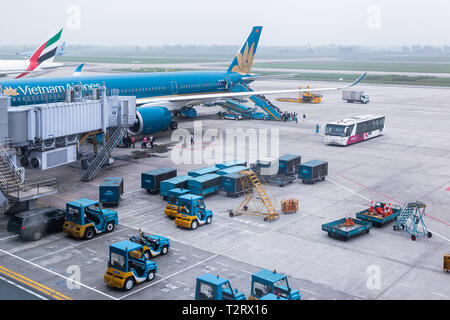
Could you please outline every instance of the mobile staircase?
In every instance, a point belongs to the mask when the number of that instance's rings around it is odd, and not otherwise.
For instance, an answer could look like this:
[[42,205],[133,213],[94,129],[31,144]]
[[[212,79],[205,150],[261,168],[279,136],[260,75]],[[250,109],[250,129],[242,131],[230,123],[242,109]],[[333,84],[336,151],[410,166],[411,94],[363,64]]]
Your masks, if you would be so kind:
[[241,203],[236,210],[232,211],[229,213],[231,217],[239,215],[249,215],[264,216],[264,221],[272,222],[280,216],[276,211],[275,207],[269,197],[263,184],[260,180],[255,172],[250,170],[244,170],[239,173],[242,182],[245,195],[245,199]]
[[419,201],[410,202],[403,207],[400,214],[395,223],[393,227],[395,231],[399,230],[403,230],[410,234],[413,241],[414,241],[419,237],[426,237],[431,238],[432,234],[427,228],[423,219],[425,212],[426,204]]
[[97,174],[103,166],[109,162],[110,155],[114,149],[119,143],[123,137],[127,132],[129,125],[133,121],[128,117],[112,117],[110,120],[110,125],[106,132],[106,139],[102,139],[103,146],[99,152],[95,152],[88,155],[81,161],[81,168],[82,172],[81,181],[86,182],[91,181]]
[[15,155],[15,150],[9,147],[10,139],[6,139],[0,143],[0,190],[6,200],[2,205],[3,212],[7,214],[13,214],[25,210],[33,209],[34,204],[37,199],[57,192],[56,185],[56,180],[53,178],[48,178],[44,177],[38,180],[30,181],[25,179],[25,169],[17,166],[13,160],[12,155]]
[[[229,99],[224,102],[217,102],[216,104],[222,107],[226,111],[223,113],[219,113],[218,116],[222,118],[233,119],[251,119],[274,120],[281,120],[281,110],[276,106],[271,103],[265,96],[261,95],[253,95],[248,98],[255,103],[256,107],[249,107],[239,102],[232,99]],[[234,86],[229,89],[233,92],[248,92],[253,91],[250,87],[244,84],[240,83]],[[257,112],[259,106],[264,112]]]

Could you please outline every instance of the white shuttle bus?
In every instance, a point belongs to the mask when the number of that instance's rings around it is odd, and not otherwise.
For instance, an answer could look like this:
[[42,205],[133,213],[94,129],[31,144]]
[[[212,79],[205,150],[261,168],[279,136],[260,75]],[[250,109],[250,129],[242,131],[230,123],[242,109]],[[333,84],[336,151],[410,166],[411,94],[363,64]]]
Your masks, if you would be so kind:
[[349,145],[375,137],[380,136],[384,130],[385,124],[385,116],[374,114],[367,114],[365,115],[357,116],[338,121],[330,122],[326,124],[324,133],[325,139],[325,143],[337,145]]

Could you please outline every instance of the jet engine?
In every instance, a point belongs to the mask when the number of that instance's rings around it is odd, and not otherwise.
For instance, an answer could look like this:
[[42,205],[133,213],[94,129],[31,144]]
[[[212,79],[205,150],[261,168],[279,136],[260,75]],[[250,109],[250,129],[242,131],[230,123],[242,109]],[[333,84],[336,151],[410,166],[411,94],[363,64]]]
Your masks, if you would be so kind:
[[171,113],[166,107],[152,106],[143,106],[136,109],[136,122],[129,128],[129,132],[134,135],[145,135],[169,129],[169,128],[173,130],[177,128],[177,122],[174,121]]

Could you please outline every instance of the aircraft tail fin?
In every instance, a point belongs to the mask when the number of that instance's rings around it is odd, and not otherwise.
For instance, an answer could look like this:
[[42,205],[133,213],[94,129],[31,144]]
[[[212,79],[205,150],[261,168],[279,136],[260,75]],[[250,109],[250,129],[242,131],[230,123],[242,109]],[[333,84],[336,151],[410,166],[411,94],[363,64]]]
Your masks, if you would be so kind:
[[63,29],[61,28],[58,33],[55,34],[48,39],[35,50],[30,57],[29,60],[33,65],[40,65],[42,62],[47,61],[52,61],[55,55],[57,50],[57,46],[53,46],[60,40]]
[[66,43],[65,40],[57,50],[56,55],[59,56],[64,55],[65,53],[65,49]]
[[250,73],[253,62],[254,57],[258,44],[262,29],[262,26],[254,26],[250,34],[247,39],[243,45],[240,49],[230,65],[227,72],[236,72],[240,74],[245,75]]

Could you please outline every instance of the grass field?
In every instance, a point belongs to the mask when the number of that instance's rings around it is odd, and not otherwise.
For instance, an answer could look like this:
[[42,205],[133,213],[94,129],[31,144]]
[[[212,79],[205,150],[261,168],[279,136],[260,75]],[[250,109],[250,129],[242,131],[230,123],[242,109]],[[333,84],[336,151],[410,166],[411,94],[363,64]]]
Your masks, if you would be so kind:
[[112,57],[104,56],[106,57],[96,56],[71,56],[68,55],[59,57],[54,61],[63,62],[70,62],[99,63],[140,64],[166,64],[187,63],[191,63],[214,62],[218,60],[213,59],[209,59],[203,58],[199,59],[189,58],[156,58],[134,57]]
[[255,63],[253,67],[264,68],[295,69],[333,70],[359,71],[363,70],[368,71],[405,72],[434,73],[450,73],[450,63],[405,62],[386,62],[382,61],[378,62],[372,61],[307,61],[285,62],[261,63]]
[[[363,80],[362,83],[396,84],[408,85],[437,86],[450,87],[450,78],[445,78],[425,76],[418,76],[414,77],[410,76],[390,75],[385,75],[381,76],[368,74]],[[316,81],[325,81],[336,82],[343,81],[350,82],[356,79],[358,75],[340,74],[301,73],[298,73],[288,79],[294,79]],[[261,75],[266,75],[277,74],[272,72],[257,72]]]
[[173,68],[119,68],[115,69],[112,69],[112,71],[121,72],[131,72],[142,73],[161,72],[167,72],[184,71],[188,71],[191,69]]

